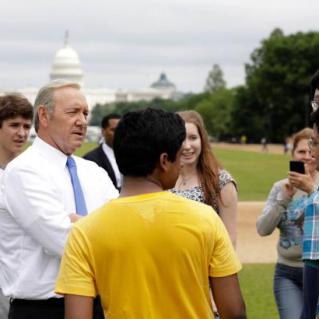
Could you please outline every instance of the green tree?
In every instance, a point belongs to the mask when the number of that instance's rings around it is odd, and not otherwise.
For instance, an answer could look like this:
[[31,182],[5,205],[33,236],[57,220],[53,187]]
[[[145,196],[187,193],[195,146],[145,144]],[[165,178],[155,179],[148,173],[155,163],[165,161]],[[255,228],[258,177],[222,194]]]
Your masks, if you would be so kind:
[[223,73],[219,65],[218,64],[214,64],[208,75],[204,89],[204,91],[208,92],[213,93],[221,89],[223,89],[226,87],[226,83],[223,77]]
[[233,101],[234,97],[233,90],[223,88],[216,91],[200,101],[196,106],[195,110],[199,112],[202,116],[204,120],[208,133],[218,139],[228,138],[230,133],[231,118]]
[[100,126],[102,118],[107,114],[112,112],[112,105],[108,104],[96,104],[93,108],[92,110],[90,119],[89,124],[93,126]]
[[[268,38],[261,42],[261,46],[253,51],[251,55],[251,62],[246,65],[246,87],[245,96],[244,113],[249,114],[255,120],[248,129],[252,129],[252,125],[256,125],[255,127],[257,131],[263,130],[261,134],[274,142],[282,142],[284,137],[304,127],[307,123],[309,92],[309,83],[311,75],[318,69],[319,33],[315,32],[304,33],[300,32],[290,35],[284,35],[280,29],[275,29]],[[244,111],[241,106],[234,109],[234,117],[238,118],[239,113]],[[241,90],[241,98],[243,98],[243,90]]]
[[238,138],[243,135],[247,136],[248,142],[257,142],[259,143],[262,137],[266,136],[268,119],[267,118],[267,114],[265,113],[265,109],[256,107],[258,103],[257,99],[253,92],[249,91],[247,87],[243,85],[233,89],[233,104],[231,112],[231,118],[230,129],[231,135]]

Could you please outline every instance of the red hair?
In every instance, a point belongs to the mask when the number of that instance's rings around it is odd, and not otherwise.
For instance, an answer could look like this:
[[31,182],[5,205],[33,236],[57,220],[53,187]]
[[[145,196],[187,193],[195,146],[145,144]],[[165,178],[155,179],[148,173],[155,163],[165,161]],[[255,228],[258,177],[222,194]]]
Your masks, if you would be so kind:
[[214,198],[220,199],[219,176],[219,171],[222,167],[217,160],[212,151],[207,132],[205,128],[203,120],[201,116],[198,112],[194,111],[183,111],[178,113],[186,123],[190,123],[194,124],[197,128],[201,139],[201,152],[198,161],[197,166],[197,170],[201,186],[203,190],[205,203],[212,206],[215,203]]

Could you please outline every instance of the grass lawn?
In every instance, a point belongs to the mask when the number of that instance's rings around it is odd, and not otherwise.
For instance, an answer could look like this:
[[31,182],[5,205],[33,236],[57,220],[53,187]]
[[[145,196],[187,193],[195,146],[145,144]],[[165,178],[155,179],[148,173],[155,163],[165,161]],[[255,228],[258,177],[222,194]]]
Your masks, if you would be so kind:
[[273,292],[273,284],[274,264],[244,264],[243,268],[239,274],[239,278],[242,292],[246,304],[247,318],[260,319],[268,318],[275,319],[279,318],[276,307]]
[[75,154],[78,156],[82,156],[81,157],[88,152],[93,149],[97,147],[98,145],[97,143],[91,142],[85,142],[87,143],[83,143],[83,144],[80,148],[76,150]]
[[286,177],[288,172],[288,168],[289,156],[278,154],[261,153],[233,150],[227,150],[214,148],[214,152],[221,163],[233,176],[237,182],[239,194],[239,201],[262,201],[266,199],[271,187],[274,182]]

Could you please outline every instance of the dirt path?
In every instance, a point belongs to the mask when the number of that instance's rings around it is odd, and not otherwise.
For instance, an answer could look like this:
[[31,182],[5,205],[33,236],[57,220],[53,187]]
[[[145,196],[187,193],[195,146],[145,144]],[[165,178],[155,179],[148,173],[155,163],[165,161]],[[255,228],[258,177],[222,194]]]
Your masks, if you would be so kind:
[[[212,143],[212,148],[216,147],[224,149],[240,150],[247,151],[259,152],[259,153],[263,152],[260,144],[240,144],[220,143]],[[279,144],[269,144],[268,147],[268,152],[270,153],[279,154],[283,154],[283,146]]]
[[275,231],[272,235],[265,237],[259,236],[256,230],[256,220],[261,212],[265,202],[238,202],[238,218],[237,253],[242,263],[274,263],[276,260],[276,245],[278,238],[278,231]]
[[[276,230],[272,235],[266,237],[262,237],[257,234],[256,227],[256,220],[263,208],[265,202],[238,202],[238,208],[237,249],[236,249],[240,259],[243,263],[274,263],[277,257],[276,246],[279,234]],[[239,144],[217,143],[213,143],[212,147],[227,149],[249,151],[258,152],[262,152],[261,144]],[[269,153],[283,154],[283,146],[276,144],[269,144],[268,149]]]

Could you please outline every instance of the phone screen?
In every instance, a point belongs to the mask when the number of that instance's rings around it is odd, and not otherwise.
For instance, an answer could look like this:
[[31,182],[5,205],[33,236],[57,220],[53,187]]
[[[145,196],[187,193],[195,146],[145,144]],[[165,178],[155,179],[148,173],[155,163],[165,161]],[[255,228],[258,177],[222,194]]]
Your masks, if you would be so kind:
[[290,161],[290,166],[289,164],[290,171],[292,171],[297,172],[301,174],[305,174],[305,170],[304,163],[300,161]]

